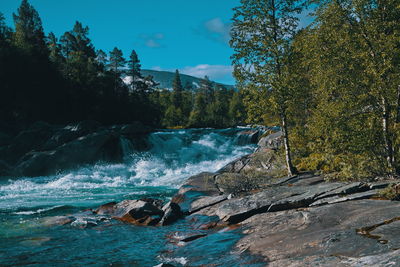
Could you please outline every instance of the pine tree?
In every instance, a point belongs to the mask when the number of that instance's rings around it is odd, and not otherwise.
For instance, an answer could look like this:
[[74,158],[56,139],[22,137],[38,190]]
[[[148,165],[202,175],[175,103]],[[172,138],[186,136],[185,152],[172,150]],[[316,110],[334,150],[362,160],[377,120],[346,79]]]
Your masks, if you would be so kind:
[[280,117],[283,134],[288,175],[290,176],[296,173],[292,163],[290,148],[288,126],[287,109],[288,99],[290,99],[290,93],[287,89],[285,67],[291,40],[296,32],[298,18],[295,15],[301,12],[302,1],[288,0],[242,0],[241,5],[235,9],[231,34],[232,38],[230,43],[235,52],[233,56],[234,74],[241,85],[251,83],[273,92],[273,102],[277,112]]
[[172,104],[177,108],[182,108],[182,92],[183,90],[181,82],[180,75],[178,70],[176,70],[175,75],[173,82],[173,87],[172,100]]
[[17,13],[13,15],[15,26],[15,31],[14,35],[13,40],[14,45],[23,51],[27,53],[39,55],[43,56],[47,56],[48,52],[45,40],[45,36],[42,25],[42,22],[37,11],[34,8],[27,0],[22,0],[21,4],[17,11]]
[[61,53],[61,48],[59,43],[54,33],[50,32],[47,38],[47,43],[49,51],[49,59],[59,67],[61,68],[62,64],[64,63],[64,59]]
[[203,91],[199,91],[196,95],[195,97],[193,110],[191,112],[189,118],[188,126],[191,127],[205,127],[206,123],[205,119],[207,114],[206,111],[207,104],[205,95]]
[[125,68],[126,61],[123,56],[123,54],[122,50],[121,50],[116,47],[109,53],[109,59],[108,68],[113,72],[118,75],[120,75],[123,71],[124,66]]

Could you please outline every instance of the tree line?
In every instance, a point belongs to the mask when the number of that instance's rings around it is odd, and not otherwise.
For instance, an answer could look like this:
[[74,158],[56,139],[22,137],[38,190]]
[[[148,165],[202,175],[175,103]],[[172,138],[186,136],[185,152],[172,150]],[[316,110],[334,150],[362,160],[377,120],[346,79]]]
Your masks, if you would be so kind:
[[[280,125],[284,134],[284,148],[289,176],[300,170],[315,170],[325,173],[334,178],[363,178],[381,176],[397,176],[400,170],[399,161],[400,137],[399,133],[400,111],[400,7],[397,0],[348,0],[310,1],[288,0],[242,0],[241,5],[236,8],[233,20],[231,45],[234,50],[233,60],[234,72],[240,87],[245,93],[245,103],[248,122],[269,124],[276,123]],[[314,19],[313,23],[305,28],[299,29],[299,16],[311,2]]]
[[[243,122],[243,115],[240,110],[233,112],[231,108],[242,108],[241,102],[229,104],[231,99],[237,102],[240,95],[215,86],[209,80],[205,80],[201,88],[195,94],[184,90],[176,77],[173,91],[156,89],[157,84],[151,76],[143,77],[141,73],[141,63],[135,50],[133,48],[128,60],[124,58],[122,51],[116,47],[108,53],[96,49],[89,37],[89,28],[77,21],[71,30],[66,32],[58,38],[54,33],[45,34],[39,14],[27,0],[22,0],[21,4],[14,16],[14,29],[6,25],[4,17],[0,12],[0,128],[7,129],[13,128],[21,129],[38,120],[60,124],[88,120],[95,120],[105,124],[117,124],[138,121],[157,127],[222,127]],[[232,115],[228,120],[221,116],[228,116],[229,111]]]

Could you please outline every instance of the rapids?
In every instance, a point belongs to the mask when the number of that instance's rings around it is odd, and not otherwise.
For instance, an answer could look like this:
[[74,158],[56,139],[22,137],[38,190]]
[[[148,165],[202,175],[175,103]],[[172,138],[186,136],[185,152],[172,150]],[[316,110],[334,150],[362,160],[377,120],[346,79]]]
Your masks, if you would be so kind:
[[[238,143],[238,132],[244,129],[233,128],[224,130],[206,129],[166,130],[153,133],[147,138],[151,148],[145,152],[136,152],[128,139],[121,139],[125,162],[121,164],[108,164],[99,162],[95,165],[62,172],[56,175],[30,178],[22,177],[6,180],[0,178],[0,265],[32,264],[45,266],[86,265],[108,265],[151,266],[164,262],[170,262],[178,266],[197,264],[221,263],[221,266],[234,266],[238,261],[238,255],[233,255],[221,260],[220,253],[229,249],[240,236],[234,232],[222,233],[198,242],[196,247],[186,246],[171,255],[165,256],[163,251],[171,246],[165,239],[166,235],[183,231],[187,222],[184,220],[175,225],[161,228],[138,227],[110,221],[110,227],[96,227],[89,229],[79,229],[70,225],[66,226],[48,226],[48,219],[57,216],[71,214],[109,202],[147,197],[152,197],[168,200],[188,177],[204,171],[212,172],[216,171],[231,161],[254,150],[254,145]],[[205,248],[215,247],[209,251],[210,257],[202,258]]]

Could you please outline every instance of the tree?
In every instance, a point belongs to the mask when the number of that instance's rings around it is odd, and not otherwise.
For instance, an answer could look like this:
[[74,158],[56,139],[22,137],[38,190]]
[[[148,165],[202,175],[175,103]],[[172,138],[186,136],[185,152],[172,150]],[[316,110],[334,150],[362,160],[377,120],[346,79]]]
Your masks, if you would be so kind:
[[116,47],[109,53],[109,59],[108,68],[113,72],[118,75],[119,75],[122,73],[122,69],[125,67],[126,61],[123,56],[123,54],[122,50],[121,50]]
[[15,32],[13,37],[14,45],[23,51],[27,53],[39,55],[43,56],[47,56],[47,48],[45,40],[45,35],[43,29],[41,20],[38,13],[34,8],[27,0],[22,0],[20,7],[18,9],[16,15],[14,12],[13,16],[15,25]]
[[206,123],[205,119],[207,114],[206,111],[207,104],[205,95],[203,91],[198,91],[195,97],[193,110],[191,112],[189,118],[188,126],[191,127],[205,127]]
[[235,77],[242,86],[245,84],[253,84],[265,90],[270,90],[273,94],[273,103],[280,118],[284,139],[284,144],[288,176],[292,176],[296,172],[293,166],[291,157],[288,126],[287,109],[291,92],[288,90],[287,81],[286,63],[289,52],[290,42],[296,31],[298,19],[295,15],[301,12],[302,8],[302,2],[294,0],[241,0],[241,6],[234,9],[235,13],[233,19],[233,24],[231,32],[232,38],[230,44],[234,50],[233,61]]
[[100,49],[96,51],[96,60],[98,63],[99,64],[104,67],[108,65],[108,58],[106,52],[104,52],[104,51]]
[[177,108],[182,108],[182,92],[183,90],[181,82],[180,75],[178,70],[176,70],[175,75],[173,82],[173,89],[172,100],[172,104]]
[[4,42],[10,38],[11,33],[11,29],[6,25],[4,16],[0,11],[0,46],[2,46]]
[[54,33],[50,32],[47,38],[47,43],[49,51],[49,59],[59,67],[61,67],[64,62],[64,59],[61,53],[61,48],[56,37]]

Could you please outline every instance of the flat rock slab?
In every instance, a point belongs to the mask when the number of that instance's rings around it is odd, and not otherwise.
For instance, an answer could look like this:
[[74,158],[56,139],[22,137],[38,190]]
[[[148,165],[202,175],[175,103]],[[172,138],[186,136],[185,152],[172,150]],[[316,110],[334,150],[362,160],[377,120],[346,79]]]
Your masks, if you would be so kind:
[[367,199],[371,198],[377,195],[378,194],[378,190],[371,190],[367,191],[348,195],[344,196],[336,196],[320,199],[317,201],[311,204],[310,206],[314,206],[330,204],[354,200]]
[[[367,235],[358,234],[357,229],[375,225],[399,217],[400,202],[373,200],[356,200],[341,203],[298,210],[292,210],[254,215],[243,222],[245,237],[237,243],[237,248],[241,251],[246,251],[263,256],[270,266],[302,266],[306,263],[310,266],[348,266],[353,263],[357,266],[368,266],[366,265],[356,265],[357,262],[367,262],[372,259],[367,256],[380,255],[393,252],[391,244],[398,244],[400,237],[398,231],[392,231],[383,228],[379,230],[383,225],[395,228],[398,224],[384,224],[374,230],[383,232],[387,243],[383,244],[378,240]],[[399,254],[392,255],[398,262]]]
[[191,205],[190,211],[188,212],[193,213],[194,213],[199,211],[203,209],[217,204],[222,202],[223,201],[227,200],[228,196],[226,195],[220,195],[218,196],[207,196],[201,197],[193,202]]
[[333,190],[342,186],[344,184],[338,183],[324,183],[319,185],[300,187],[302,186],[294,187],[284,186],[272,187],[258,193],[248,196],[242,198],[234,199],[227,201],[217,209],[216,214],[221,219],[230,223],[237,223],[259,213],[304,207],[306,207],[313,202],[316,197],[329,191]]
[[359,182],[353,182],[355,183],[347,184],[346,184],[334,190],[328,192],[319,196],[318,199],[325,198],[337,195],[341,195],[355,193],[368,190],[369,189],[367,185],[363,183]]

